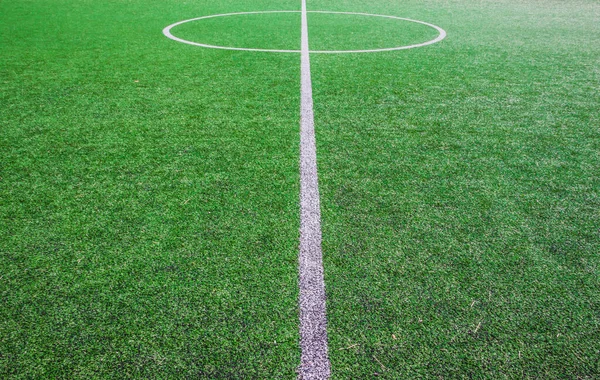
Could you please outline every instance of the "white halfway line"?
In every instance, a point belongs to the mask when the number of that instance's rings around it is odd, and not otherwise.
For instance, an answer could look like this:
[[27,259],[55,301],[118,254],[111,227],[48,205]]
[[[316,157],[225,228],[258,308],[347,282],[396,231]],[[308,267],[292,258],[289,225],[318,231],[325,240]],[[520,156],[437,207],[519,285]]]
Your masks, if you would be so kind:
[[299,378],[303,380],[329,378],[331,369],[328,354],[328,343],[326,325],[326,305],[321,243],[322,237],[316,154],[313,105],[306,0],[302,0],[301,31],[301,102],[300,125],[300,236],[299,259],[299,301],[301,358]]
[[[300,231],[299,264],[299,302],[301,361],[298,377],[303,380],[318,379],[328,379],[332,371],[328,355],[326,308],[322,246],[321,219],[317,169],[310,59],[310,53],[340,54],[345,53],[368,53],[409,49],[429,45],[440,41],[446,37],[446,32],[441,28],[425,22],[400,17],[351,12],[307,11],[306,0],[302,0],[301,21],[301,50],[287,50],[244,48],[209,45],[181,39],[171,33],[171,28],[185,23],[209,18],[240,15],[270,13],[298,13],[298,11],[264,11],[231,13],[207,16],[181,21],[166,27],[163,31],[164,35],[175,41],[202,47],[229,50],[284,53],[301,53],[301,100],[300,133]],[[309,51],[309,46],[307,13],[343,14],[381,17],[402,20],[422,24],[436,29],[439,33],[438,38],[418,44],[388,48],[365,50]]]

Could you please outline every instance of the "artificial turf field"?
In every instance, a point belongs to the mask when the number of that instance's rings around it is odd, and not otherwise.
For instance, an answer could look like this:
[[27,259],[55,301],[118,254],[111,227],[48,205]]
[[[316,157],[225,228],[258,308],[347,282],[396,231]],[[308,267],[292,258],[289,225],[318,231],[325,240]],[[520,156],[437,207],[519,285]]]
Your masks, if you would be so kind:
[[[160,31],[169,24],[190,18],[232,12],[300,9],[300,1],[19,0],[0,3],[0,378],[295,378],[300,358],[298,327],[299,149],[300,55],[205,49],[168,40]],[[449,35],[440,43],[416,49],[373,54],[311,55],[321,205],[331,378],[541,378],[600,379],[600,48],[600,3],[595,0],[561,1],[506,0],[308,1],[308,9],[373,13],[421,20],[443,27]],[[433,30],[406,22],[346,15],[309,14],[310,45],[313,50],[380,48],[422,42],[435,37]],[[175,30],[183,37],[212,44],[275,49],[300,49],[300,13],[230,17],[186,24]]]

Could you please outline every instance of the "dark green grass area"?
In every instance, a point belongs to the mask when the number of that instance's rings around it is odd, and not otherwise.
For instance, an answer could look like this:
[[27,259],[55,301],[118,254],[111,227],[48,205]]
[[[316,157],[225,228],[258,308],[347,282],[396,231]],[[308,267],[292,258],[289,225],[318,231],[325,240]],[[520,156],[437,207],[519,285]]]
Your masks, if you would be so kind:
[[308,17],[309,22],[310,44],[310,50],[358,50],[388,48],[411,45],[428,41],[436,38],[439,33],[434,29],[425,25],[396,19],[359,15],[310,13]]
[[600,114],[600,74],[598,67],[600,52],[592,42],[600,39],[598,2],[470,1],[404,2],[396,7],[387,2],[368,3],[312,1],[311,8],[361,11],[402,16],[434,23],[448,30],[448,38],[441,43],[416,50],[372,55],[312,56],[312,66],[323,216],[324,251],[331,355],[334,378],[448,378],[600,378],[600,211]]
[[[298,144],[299,61],[295,55],[253,55],[205,50],[167,40],[160,32],[164,26],[199,14],[246,10],[233,3],[184,3],[173,1],[21,1],[0,3],[0,378],[294,378],[299,359],[297,324]],[[274,4],[255,2],[247,10],[274,8]]]
[[199,43],[242,48],[250,48],[296,50],[300,50],[300,13],[269,13],[265,14],[255,14],[237,15],[199,20],[180,25],[172,29],[172,33],[180,38]]

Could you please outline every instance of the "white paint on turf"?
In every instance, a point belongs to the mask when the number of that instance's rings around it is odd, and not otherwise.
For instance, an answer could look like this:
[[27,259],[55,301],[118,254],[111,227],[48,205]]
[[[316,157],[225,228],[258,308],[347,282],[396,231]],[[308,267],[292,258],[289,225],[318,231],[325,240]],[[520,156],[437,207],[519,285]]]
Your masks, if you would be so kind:
[[[392,51],[403,50],[421,47],[433,44],[443,40],[446,36],[446,32],[441,28],[433,24],[417,20],[394,16],[373,14],[352,12],[314,11],[306,11],[306,13],[337,14],[386,18],[416,23],[428,26],[438,31],[438,36],[434,39],[421,43],[409,45],[386,48],[357,50],[314,50],[309,52],[313,54],[336,54],[359,53],[368,53]],[[185,20],[170,25],[163,29],[163,34],[170,39],[187,44],[207,48],[228,50],[262,52],[281,53],[301,53],[301,50],[292,50],[270,49],[234,47],[206,44],[187,40],[174,36],[171,31],[175,27],[190,22],[213,18],[242,15],[261,14],[286,13],[300,13],[303,11],[257,11],[253,12],[242,12],[212,15]]]
[[326,324],[326,297],[325,292],[321,242],[321,220],[317,168],[311,74],[306,4],[306,0],[302,0],[301,41],[301,109],[300,132],[300,234],[299,261],[299,300],[301,363],[298,377],[303,380],[318,379],[327,379],[330,375],[330,364],[328,356],[328,344]]
[[[302,11],[264,11],[231,13],[205,16],[182,21],[170,25],[163,30],[164,35],[173,40],[191,45],[214,49],[282,53],[301,53],[301,107],[300,130],[300,203],[299,296],[300,328],[301,362],[298,378],[303,380],[318,379],[329,379],[331,371],[331,367],[328,355],[328,346],[326,312],[326,301],[321,241],[322,243],[320,203],[318,183],[311,74],[310,67],[310,53],[326,54],[367,53],[410,49],[429,45],[443,40],[447,33],[440,27],[421,21],[392,16],[350,12],[306,11],[306,0],[302,0]],[[357,15],[388,18],[418,23],[434,28],[440,33],[437,38],[423,43],[389,48],[360,50],[318,51],[310,51],[309,46],[307,13],[316,13]],[[262,49],[220,46],[188,41],[175,36],[171,33],[171,29],[181,24],[211,18],[264,13],[301,13],[301,50]]]

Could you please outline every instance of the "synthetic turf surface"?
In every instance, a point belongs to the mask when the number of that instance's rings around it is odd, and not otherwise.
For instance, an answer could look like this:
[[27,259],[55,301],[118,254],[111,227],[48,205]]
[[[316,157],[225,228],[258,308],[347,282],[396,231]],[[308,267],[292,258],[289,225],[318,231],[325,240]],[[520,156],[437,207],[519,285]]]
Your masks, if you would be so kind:
[[435,23],[448,31],[448,38],[441,43],[396,54],[313,57],[312,66],[323,215],[325,281],[328,291],[329,332],[333,373],[340,378],[365,378],[376,372],[388,378],[526,377],[549,378],[591,378],[600,376],[599,196],[600,140],[598,48],[591,42],[600,38],[598,2],[416,2],[396,7],[381,4],[331,3],[313,1],[311,8],[353,9],[377,13],[398,14]]
[[[297,315],[298,148],[299,58],[293,55],[272,56],[224,53],[189,47],[166,39],[160,31],[171,22],[204,13],[217,13],[233,9],[175,2],[138,2],[57,1],[2,3],[1,104],[1,238],[0,377],[199,377],[290,377],[299,362]],[[256,3],[247,7],[267,8],[272,5]]]
[[[173,22],[209,14],[262,10],[299,10],[300,1],[270,2],[83,1],[77,0],[0,2],[0,375],[4,377],[109,377],[294,378],[299,359],[297,311],[299,56],[206,50],[165,39],[160,30]],[[487,377],[592,378],[600,376],[599,182],[600,162],[599,72],[600,7],[596,1],[489,1],[330,2],[308,1],[309,9],[389,14],[434,23],[449,32],[442,43],[414,50],[368,55],[311,56],[321,196],[330,352],[333,378]],[[309,15],[310,40],[329,48],[388,47],[380,34],[348,33],[352,17]],[[266,27],[239,34],[224,33],[237,25],[232,18],[209,42],[269,43],[268,48],[298,48],[300,39],[299,18],[272,19]],[[358,28],[397,37],[387,20]]]

